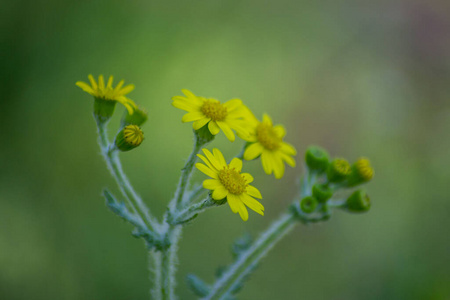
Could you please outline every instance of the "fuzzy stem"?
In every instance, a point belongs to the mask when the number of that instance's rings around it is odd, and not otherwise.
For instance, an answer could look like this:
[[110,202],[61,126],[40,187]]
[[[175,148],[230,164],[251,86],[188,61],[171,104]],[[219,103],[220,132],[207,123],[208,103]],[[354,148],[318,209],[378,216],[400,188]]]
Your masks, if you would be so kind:
[[[155,231],[158,226],[156,221],[152,217],[147,207],[139,196],[135,191],[131,185],[122,168],[122,166],[116,150],[111,150],[111,148],[108,140],[107,129],[107,122],[102,122],[97,119],[97,123],[99,138],[99,143],[101,150],[103,156],[112,175],[116,181],[122,193],[136,214],[137,211],[132,202],[136,203],[140,211],[144,216],[151,230]],[[141,218],[140,214],[137,215]]]
[[208,197],[202,201],[198,203],[193,204],[190,206],[182,210],[178,211],[176,215],[172,217],[174,218],[173,219],[171,223],[175,225],[183,223],[194,217],[196,215],[204,211],[209,208],[223,204],[217,201],[214,201],[208,194]]
[[210,300],[214,299],[221,300],[225,299],[230,296],[232,290],[248,275],[253,271],[254,267],[274,246],[278,242],[295,226],[297,219],[292,213],[286,213],[277,221],[270,226],[267,231],[262,234],[249,249],[244,252],[227,270],[217,282],[215,283],[210,292],[206,297],[201,299]]

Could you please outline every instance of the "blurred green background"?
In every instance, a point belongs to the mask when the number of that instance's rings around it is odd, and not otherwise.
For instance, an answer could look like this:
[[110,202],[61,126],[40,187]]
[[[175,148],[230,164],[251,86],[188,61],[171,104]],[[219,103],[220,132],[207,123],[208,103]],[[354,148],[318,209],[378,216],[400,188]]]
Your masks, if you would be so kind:
[[[329,222],[309,227],[299,226],[272,251],[238,296],[243,299],[450,299],[449,183],[450,179],[450,1],[367,1],[351,0],[333,1],[255,0],[237,1],[2,1],[0,12],[1,39],[0,174],[0,299],[149,299],[150,284],[146,252],[143,243],[130,235],[131,228],[106,209],[99,192],[106,186],[118,192],[99,154],[92,111],[92,98],[74,85],[77,80],[87,81],[88,73],[111,75],[137,86],[129,97],[148,109],[150,118],[144,126],[146,140],[138,149],[122,155],[125,168],[136,187],[156,214],[161,215],[175,188],[180,170],[191,149],[191,124],[181,124],[182,111],[171,107],[171,98],[186,87],[197,94],[227,100],[239,96],[258,116],[267,111],[277,123],[282,123],[289,129],[286,139],[299,149],[298,168],[289,168],[283,180],[264,175],[259,162],[247,163],[244,167],[255,175],[255,184],[263,193],[266,217],[252,213],[245,224],[225,206],[207,212],[185,229],[181,243],[177,290],[181,299],[195,299],[186,286],[184,277],[191,271],[212,283],[216,266],[231,262],[230,247],[232,241],[246,231],[256,235],[284,210],[297,193],[297,181],[302,171],[302,154],[309,144],[323,145],[334,155],[355,159],[361,155],[371,157],[377,176],[367,187],[373,201],[373,209],[366,215],[353,215],[337,212]],[[229,157],[238,152],[243,142],[229,143],[222,134],[214,143]],[[118,126],[118,115],[111,126],[112,131]]]

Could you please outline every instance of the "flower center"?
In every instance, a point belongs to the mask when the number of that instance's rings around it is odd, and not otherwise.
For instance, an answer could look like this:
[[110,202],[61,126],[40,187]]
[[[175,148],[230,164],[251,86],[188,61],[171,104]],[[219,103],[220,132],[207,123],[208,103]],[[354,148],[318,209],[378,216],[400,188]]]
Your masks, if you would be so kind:
[[356,167],[359,173],[363,179],[368,180],[372,179],[374,174],[374,172],[372,168],[369,160],[365,158],[360,158],[356,163]]
[[201,108],[202,113],[206,116],[210,118],[214,121],[222,121],[226,118],[227,114],[227,108],[223,106],[220,102],[210,101],[212,100],[206,100]]
[[127,125],[129,126],[125,126],[123,133],[124,138],[126,142],[132,145],[137,146],[141,144],[144,138],[142,130],[137,126],[135,125]]
[[351,168],[349,164],[346,160],[342,159],[335,159],[333,166],[336,171],[340,174],[345,176],[350,174],[351,170]]
[[262,123],[260,123],[257,128],[256,131],[257,138],[260,143],[267,149],[271,150],[275,150],[280,147],[282,140],[276,133],[273,129],[273,127],[269,125]]
[[233,168],[231,170],[228,165],[227,167],[223,167],[225,168],[219,172],[219,179],[226,189],[231,193],[237,195],[239,195],[245,192],[246,190],[247,185],[246,181],[242,175]]

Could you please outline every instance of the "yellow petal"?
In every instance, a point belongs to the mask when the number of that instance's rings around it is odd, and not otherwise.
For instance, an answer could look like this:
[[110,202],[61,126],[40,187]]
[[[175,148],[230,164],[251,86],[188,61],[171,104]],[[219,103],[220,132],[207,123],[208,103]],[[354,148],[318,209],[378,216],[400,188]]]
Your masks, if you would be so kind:
[[240,172],[242,169],[242,160],[238,158],[233,158],[230,164],[230,167],[235,169],[235,171]]
[[198,120],[193,123],[193,126],[194,130],[197,130],[201,128],[207,124],[211,119],[206,117],[205,118]]
[[247,184],[253,182],[254,180],[253,176],[251,174],[247,173],[242,173],[241,176],[243,176],[246,181]]
[[211,134],[216,135],[220,132],[220,128],[218,126],[216,122],[211,120],[208,124],[208,127]]
[[196,121],[204,117],[203,113],[199,112],[190,112],[186,114],[182,117],[182,122],[187,122]]
[[114,93],[118,93],[119,89],[120,90],[124,83],[124,80],[121,80],[118,84],[114,89]]
[[99,89],[103,92],[105,88],[104,79],[103,75],[100,75],[98,81],[98,83]]
[[187,96],[189,100],[191,100],[194,104],[201,105],[203,104],[203,101],[200,100],[199,97],[195,96],[192,92],[186,89],[182,89],[182,92]]
[[218,170],[211,164],[207,158],[200,154],[197,154],[198,157],[211,169],[215,172],[218,172]]
[[286,135],[286,131],[284,127],[285,126],[279,125],[275,126],[274,125],[273,129],[277,136],[281,138],[282,138]]
[[113,76],[111,75],[108,80],[107,87],[108,89],[112,89],[113,80]]
[[263,123],[265,123],[271,126],[273,126],[273,124],[272,120],[268,114],[264,114],[263,117]]
[[240,201],[239,200],[237,196],[233,194],[229,193],[227,196],[227,201],[233,213],[237,213],[239,210],[239,205],[238,205]]
[[203,187],[206,189],[212,190],[221,187],[223,187],[222,183],[219,180],[215,179],[207,179],[203,181]]
[[117,93],[121,95],[125,95],[129,93],[135,89],[135,86],[132,84],[130,84],[121,89],[119,89],[121,90]]
[[198,108],[185,100],[180,100],[176,99],[178,100],[173,100],[172,105],[177,108],[190,112],[200,112]]
[[242,105],[242,101],[239,99],[231,99],[223,104],[223,106],[227,108],[228,113],[232,112],[235,109]]
[[280,148],[280,150],[289,155],[291,155],[293,156],[297,154],[297,152],[295,148],[291,145],[287,143],[283,142],[282,141]]
[[256,200],[249,196],[245,194],[243,194],[241,198],[242,198],[244,204],[254,211],[263,216],[264,216],[264,208],[262,204]]
[[84,82],[79,81],[75,83],[77,84],[76,85],[82,89],[84,91],[92,95],[96,94],[95,93],[93,89],[88,84]]
[[[244,204],[242,200],[240,198],[238,202],[238,207],[239,211],[238,211],[240,216],[243,221],[247,221],[248,219],[248,213],[247,209]],[[237,197],[241,198],[240,196]]]
[[216,179],[218,178],[218,174],[206,166],[200,163],[196,163],[196,168],[208,176],[212,178]]
[[256,187],[249,185],[248,185],[246,189],[248,195],[249,195],[258,199],[262,199],[262,196],[260,192]]
[[235,136],[233,132],[230,128],[225,122],[221,121],[217,121],[217,125],[219,126],[226,136],[231,142],[234,142],[235,138]]
[[283,162],[279,156],[277,156],[272,153],[271,154],[272,158],[272,162],[275,178],[278,179],[282,178],[284,174],[285,168],[285,166]]
[[244,159],[247,160],[252,160],[256,158],[261,155],[264,149],[264,147],[258,142],[259,143],[254,143],[247,147],[244,153]]
[[98,86],[93,76],[91,75],[93,74],[89,74],[88,77],[89,81],[90,79],[91,87],[92,85],[93,90],[97,90]]
[[296,163],[294,159],[290,156],[282,152],[279,152],[280,157],[286,162],[289,166],[294,167],[296,166]]
[[202,149],[203,152],[206,156],[212,165],[218,170],[222,170],[223,168],[223,166],[209,150],[204,148],[205,149]]
[[228,194],[228,190],[224,187],[222,186],[215,189],[214,190],[212,194],[212,198],[215,200],[221,200],[225,198]]
[[272,164],[270,155],[268,151],[263,151],[261,155],[261,163],[262,161],[263,168],[266,174],[270,175],[272,172]]
[[220,170],[227,166],[226,160],[225,159],[222,153],[216,148],[214,148],[213,151],[214,156],[220,164]]

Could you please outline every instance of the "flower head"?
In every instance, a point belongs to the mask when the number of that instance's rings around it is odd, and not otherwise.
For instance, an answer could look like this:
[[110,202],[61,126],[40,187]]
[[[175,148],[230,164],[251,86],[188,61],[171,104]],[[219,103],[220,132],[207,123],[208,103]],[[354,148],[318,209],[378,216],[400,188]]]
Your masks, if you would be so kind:
[[237,99],[233,99],[223,103],[215,99],[210,98],[198,97],[188,90],[184,89],[182,91],[186,96],[176,96],[172,98],[172,105],[177,108],[187,111],[188,113],[183,116],[182,122],[189,122],[193,121],[193,128],[197,130],[207,125],[212,135],[217,135],[222,130],[228,139],[233,142],[236,139],[233,130],[242,138],[247,137],[249,133],[246,123],[246,118],[247,111],[241,100]]
[[284,174],[285,168],[284,162],[285,162],[292,167],[295,167],[296,163],[292,156],[296,155],[296,149],[291,145],[283,141],[286,131],[282,125],[278,125],[274,126],[270,117],[264,113],[262,122],[259,122],[254,116],[252,121],[253,127],[250,137],[246,140],[251,143],[246,149],[244,153],[244,159],[251,160],[261,156],[263,168],[266,174],[274,174],[277,179],[282,178]]
[[110,76],[105,87],[105,84],[103,75],[100,75],[98,79],[98,84],[95,80],[91,73],[88,77],[91,85],[81,81],[76,82],[76,85],[85,91],[93,96],[97,99],[112,101],[118,102],[124,105],[130,114],[132,114],[136,108],[136,104],[130,99],[125,96],[129,93],[134,90],[134,85],[130,84],[122,88],[125,80],[121,80],[115,88],[113,88],[113,76]]
[[139,126],[135,125],[127,125],[118,133],[115,140],[115,144],[120,151],[128,151],[133,149],[137,147],[141,144],[144,139],[144,135],[142,131]]
[[213,179],[208,179],[203,182],[203,187],[212,191],[212,198],[215,200],[221,200],[226,197],[229,205],[233,213],[238,213],[244,221],[248,221],[248,212],[246,206],[253,210],[259,214],[264,216],[264,206],[253,198],[263,199],[258,189],[250,185],[254,178],[248,173],[241,173],[242,165],[242,160],[235,158],[228,165],[223,155],[218,149],[213,149],[213,153],[206,149],[202,149],[205,156],[198,154],[198,157],[206,164],[197,163],[196,168]]

